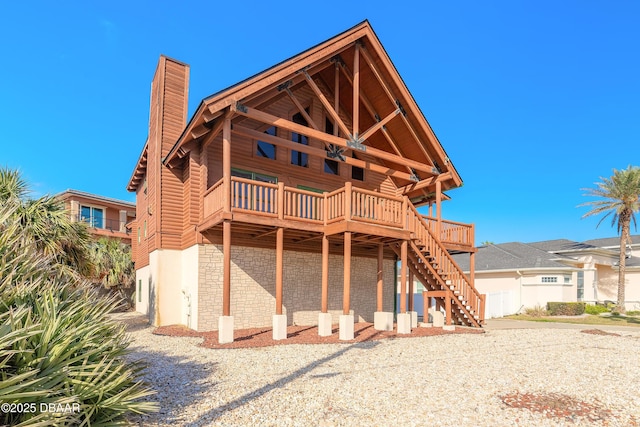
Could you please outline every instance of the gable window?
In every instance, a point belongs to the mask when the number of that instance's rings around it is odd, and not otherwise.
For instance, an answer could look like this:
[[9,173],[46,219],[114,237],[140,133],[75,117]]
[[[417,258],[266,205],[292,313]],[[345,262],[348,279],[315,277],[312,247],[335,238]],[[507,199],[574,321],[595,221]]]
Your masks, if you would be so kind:
[[[292,150],[291,153],[291,164],[303,167],[308,167],[308,154]],[[309,145],[308,137],[304,135],[294,132],[291,133],[292,141],[304,145]],[[304,126],[308,126],[308,124],[301,113],[296,113],[292,118],[293,122]]]
[[554,276],[544,276],[540,279],[542,279],[542,283],[556,283],[558,282],[558,278]]
[[[330,174],[335,175],[339,175],[339,165],[336,160],[324,159],[324,172]],[[325,133],[332,135],[334,134],[334,126],[332,121],[327,118],[325,120]],[[324,150],[329,151],[326,145]]]
[[[256,156],[276,160],[276,149],[275,145],[270,143],[258,140],[256,146]],[[272,126],[264,131],[265,134],[273,136],[277,136],[277,127]]]
[[[364,169],[356,166],[352,166],[351,169],[351,177],[353,180],[364,181]],[[352,157],[357,159],[357,158],[354,152],[352,156]]]
[[102,208],[98,208],[89,206],[81,206],[81,212],[80,216],[81,221],[88,223],[90,227],[95,228],[105,228],[105,222],[104,211]]

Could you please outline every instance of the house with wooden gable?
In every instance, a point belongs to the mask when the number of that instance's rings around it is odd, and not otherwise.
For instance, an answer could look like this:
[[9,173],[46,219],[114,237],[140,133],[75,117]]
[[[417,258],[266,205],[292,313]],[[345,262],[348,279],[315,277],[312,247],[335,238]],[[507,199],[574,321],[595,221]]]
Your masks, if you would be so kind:
[[[402,293],[406,294],[408,272],[422,282],[443,309],[448,306],[447,322],[475,326],[482,324],[483,298],[473,286],[473,272],[464,274],[450,254],[465,253],[473,266],[473,225],[444,220],[440,208],[446,192],[462,185],[461,179],[367,20],[352,28],[258,74],[203,99],[192,116],[187,116],[189,65],[161,55],[152,81],[149,135],[127,187],[137,196],[133,249],[137,273],[138,311],[148,314],[154,325],[183,324],[195,330],[218,330],[220,343],[233,341],[233,329],[272,326],[274,339],[286,339],[286,325],[317,325],[320,336],[332,334],[332,324],[337,323],[341,340],[353,339],[354,321],[374,322],[377,329],[393,329],[396,268],[400,269]],[[407,304],[401,301],[396,321],[399,333],[411,332],[411,324]],[[416,208],[428,204],[432,215],[422,215]]]

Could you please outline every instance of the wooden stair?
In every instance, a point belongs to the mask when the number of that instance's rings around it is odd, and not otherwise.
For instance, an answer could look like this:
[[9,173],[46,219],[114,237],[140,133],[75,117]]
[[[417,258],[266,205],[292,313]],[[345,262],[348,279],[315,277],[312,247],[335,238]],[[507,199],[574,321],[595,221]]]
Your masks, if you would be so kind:
[[[484,319],[484,295],[480,294],[431,230],[426,222],[411,203],[408,203],[407,220],[407,226],[411,233],[412,238],[408,246],[407,264],[413,273],[415,278],[421,282],[427,290],[427,296],[436,298],[436,306],[445,308],[445,316],[448,317],[447,324],[455,324],[476,327],[481,327],[481,323]],[[394,249],[400,256],[400,249],[398,244]]]

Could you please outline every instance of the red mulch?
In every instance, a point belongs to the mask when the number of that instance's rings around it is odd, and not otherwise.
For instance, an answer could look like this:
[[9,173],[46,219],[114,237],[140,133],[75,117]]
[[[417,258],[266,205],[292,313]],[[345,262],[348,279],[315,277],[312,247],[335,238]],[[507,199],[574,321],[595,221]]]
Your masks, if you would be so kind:
[[[542,414],[549,418],[557,419],[575,422],[578,419],[587,420],[591,422],[604,421],[615,417],[612,411],[606,408],[599,402],[588,403],[560,393],[525,393],[515,392],[500,397],[503,403],[511,408],[527,409],[532,412]],[[637,425],[633,418],[630,425]]]
[[587,334],[599,335],[616,336],[620,337],[621,335],[616,333],[612,333],[604,331],[597,329],[591,329],[587,330],[583,330],[580,332]]
[[234,343],[218,344],[218,331],[198,332],[181,325],[160,326],[152,332],[157,335],[189,337],[203,337],[201,346],[207,348],[245,348],[262,347],[278,345],[305,344],[352,343],[385,339],[389,339],[458,334],[482,334],[485,330],[456,326],[455,331],[446,331],[441,328],[427,328],[419,327],[412,330],[411,334],[398,334],[394,331],[378,331],[373,328],[373,323],[362,323],[354,324],[354,340],[346,341],[339,340],[338,329],[335,324],[330,337],[319,337],[316,326],[288,326],[287,331],[287,340],[272,340],[272,328],[258,328],[234,330]]

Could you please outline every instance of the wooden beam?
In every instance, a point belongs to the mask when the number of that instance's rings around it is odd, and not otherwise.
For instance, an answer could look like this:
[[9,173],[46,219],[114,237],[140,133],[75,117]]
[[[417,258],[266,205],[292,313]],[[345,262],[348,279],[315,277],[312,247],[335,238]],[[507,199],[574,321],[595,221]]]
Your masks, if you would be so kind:
[[398,194],[405,194],[412,191],[423,189],[436,183],[437,182],[441,182],[452,178],[451,172],[447,172],[442,174],[428,178],[422,180],[416,183],[409,184],[403,187],[398,188]]
[[400,267],[401,271],[400,278],[400,313],[406,313],[407,307],[406,308],[407,303],[406,299],[407,295],[407,262],[408,242],[404,239],[401,244]]
[[224,212],[231,212],[231,161],[230,157],[231,153],[230,140],[231,142],[231,120],[225,117],[223,127],[223,155],[222,161],[223,187],[224,193],[223,197],[224,203]]
[[360,78],[359,61],[360,43],[356,41],[354,52],[354,64],[353,91],[353,106],[352,123],[353,129],[352,136],[354,140],[359,140],[359,98]]
[[301,70],[304,76],[312,90],[321,102],[325,109],[333,119],[338,125],[340,129],[346,135],[351,135],[350,131],[341,119],[338,114],[321,91],[317,85],[313,80],[306,70]]
[[[364,141],[368,139],[372,134],[379,130],[384,126],[392,119],[400,113],[400,109],[396,109],[396,110],[383,119],[378,122],[372,126],[363,133],[358,137]],[[397,154],[401,155],[395,146],[392,148],[396,148]]]
[[[383,78],[381,72],[364,46],[361,50],[367,64],[383,89],[383,90],[391,102],[397,105],[398,98],[394,94],[388,86]],[[406,126],[415,140],[426,159],[433,164],[433,162],[426,150],[422,142],[418,137],[415,131],[404,114],[402,116]]]
[[408,311],[411,311],[410,312],[414,311],[414,277],[413,270],[409,268],[408,275]]
[[[326,150],[297,143],[276,136],[270,135],[239,125],[235,125],[231,133],[243,136],[248,137],[266,142],[288,149],[299,151],[311,155],[327,159]],[[344,163],[396,178],[404,179],[410,181],[412,175],[380,165],[351,157],[345,156]]]
[[383,309],[383,252],[384,245],[381,243],[378,244],[377,263],[377,311],[382,313]]
[[316,124],[299,101],[288,87],[285,90],[287,94],[294,104],[300,113],[311,127],[316,130],[321,130]]
[[283,264],[284,230],[282,227],[278,227],[276,237],[276,315],[282,315],[283,287]]
[[[335,112],[339,115],[340,102],[339,99],[340,74],[340,67],[338,62],[336,60],[334,71],[334,106]],[[334,120],[333,133],[334,136],[338,136],[339,130],[338,124],[336,120]]]
[[[321,141],[339,146],[344,148],[351,149],[346,140],[293,122],[289,120],[260,111],[250,107],[234,105],[231,108],[240,115],[251,118],[263,123],[273,125],[317,139]],[[365,152],[374,157],[396,163],[403,166],[407,166],[431,175],[435,175],[432,167],[423,163],[395,155],[386,151],[367,146]]]
[[231,221],[225,220],[223,223],[223,299],[223,316],[230,316],[230,281],[231,275],[230,271],[231,267]]
[[322,288],[321,305],[321,313],[328,313],[328,278],[329,256],[329,240],[327,235],[323,233],[322,240],[322,275],[321,284]]

